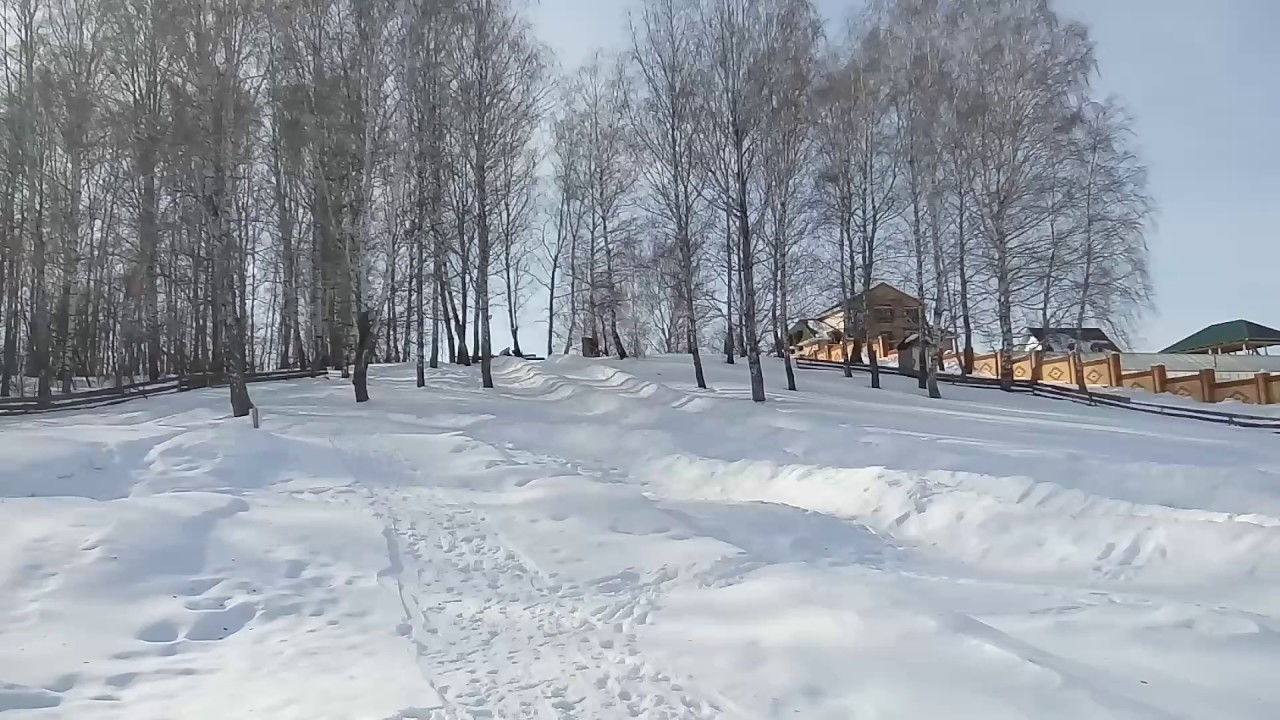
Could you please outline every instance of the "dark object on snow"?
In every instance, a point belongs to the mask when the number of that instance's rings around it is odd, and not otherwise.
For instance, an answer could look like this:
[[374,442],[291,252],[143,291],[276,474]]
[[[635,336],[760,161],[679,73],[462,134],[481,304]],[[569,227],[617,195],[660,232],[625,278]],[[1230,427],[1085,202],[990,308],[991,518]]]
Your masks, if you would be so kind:
[[1028,328],[1029,333],[1039,346],[1034,348],[1046,352],[1065,352],[1078,351],[1086,353],[1120,352],[1119,348],[1101,328],[1093,327],[1083,328]]

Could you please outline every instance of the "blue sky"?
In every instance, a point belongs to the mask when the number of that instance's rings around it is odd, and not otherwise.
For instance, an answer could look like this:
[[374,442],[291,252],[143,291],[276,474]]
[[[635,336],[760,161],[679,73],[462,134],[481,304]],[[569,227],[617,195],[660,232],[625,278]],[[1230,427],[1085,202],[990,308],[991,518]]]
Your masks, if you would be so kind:
[[[1097,46],[1100,92],[1120,95],[1135,119],[1138,145],[1150,169],[1150,191],[1159,207],[1155,225],[1149,236],[1157,311],[1142,322],[1135,350],[1157,350],[1211,323],[1241,318],[1280,328],[1280,41],[1275,34],[1280,25],[1280,0],[1058,0],[1055,5],[1062,14],[1089,23]],[[563,67],[572,68],[599,48],[617,48],[626,36],[626,14],[634,0],[537,0],[530,6],[538,35],[555,50]],[[859,3],[851,0],[814,0],[829,17],[840,18]]]

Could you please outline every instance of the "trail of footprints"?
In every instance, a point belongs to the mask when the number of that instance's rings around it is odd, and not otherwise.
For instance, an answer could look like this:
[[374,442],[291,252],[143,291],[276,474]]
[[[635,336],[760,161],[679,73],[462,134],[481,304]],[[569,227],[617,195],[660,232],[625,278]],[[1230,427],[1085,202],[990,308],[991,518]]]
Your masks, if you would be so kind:
[[427,717],[431,720],[613,718],[642,718],[646,720],[703,720],[721,716],[718,706],[697,697],[639,656],[634,629],[645,623],[659,585],[672,579],[664,575],[646,580],[631,572],[597,580],[585,587],[556,583],[531,570],[487,528],[484,520],[471,508],[433,503],[410,514],[402,511],[414,501],[409,495],[384,500],[382,510],[400,545],[392,549],[401,564],[399,582],[408,617],[399,630],[417,644],[426,671],[448,706],[420,715],[404,711],[400,717]]

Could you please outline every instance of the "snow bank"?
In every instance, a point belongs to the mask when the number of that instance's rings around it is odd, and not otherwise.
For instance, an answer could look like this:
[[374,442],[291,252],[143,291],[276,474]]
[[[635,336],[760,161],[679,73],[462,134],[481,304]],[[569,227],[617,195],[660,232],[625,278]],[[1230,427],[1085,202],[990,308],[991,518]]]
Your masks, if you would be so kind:
[[799,372],[800,393],[779,392],[781,367],[767,363],[770,403],[750,404],[744,367],[707,364],[712,390],[696,390],[685,357],[620,363],[566,358],[540,363],[497,361],[498,390],[484,392],[466,370],[441,369],[419,391],[408,367],[375,367],[370,405],[354,406],[348,385],[329,379],[254,386],[264,429],[226,418],[222,392],[201,391],[87,412],[0,423],[0,717],[133,718],[742,718],[1254,718],[1280,705],[1280,633],[1280,450],[1268,434],[965,388],[944,388],[945,401],[924,399],[909,380],[885,376],[880,392],[835,373]]

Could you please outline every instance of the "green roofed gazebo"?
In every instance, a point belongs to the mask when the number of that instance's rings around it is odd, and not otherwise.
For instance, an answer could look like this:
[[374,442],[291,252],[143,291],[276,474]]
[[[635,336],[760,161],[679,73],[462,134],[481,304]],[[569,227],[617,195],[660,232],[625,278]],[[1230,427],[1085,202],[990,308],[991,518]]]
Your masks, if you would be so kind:
[[1188,354],[1217,354],[1241,352],[1256,352],[1262,348],[1280,345],[1280,331],[1259,324],[1244,320],[1234,320],[1209,326],[1161,351],[1165,353]]

